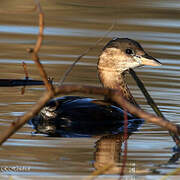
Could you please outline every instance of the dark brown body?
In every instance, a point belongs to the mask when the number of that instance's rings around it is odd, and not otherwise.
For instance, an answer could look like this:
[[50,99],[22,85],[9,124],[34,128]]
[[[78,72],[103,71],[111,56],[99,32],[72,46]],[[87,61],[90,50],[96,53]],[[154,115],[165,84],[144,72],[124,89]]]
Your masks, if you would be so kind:
[[[46,105],[37,116],[32,119],[31,122],[34,126],[37,132],[43,133],[51,135],[68,136],[87,136],[92,135],[115,134],[122,133],[124,126],[124,114],[123,110],[119,107],[112,105],[114,103],[107,97],[105,97],[105,101],[100,101],[104,103],[97,103],[97,101],[92,99],[79,97],[75,96],[68,96],[60,98],[54,99],[47,103]],[[160,63],[155,59],[147,54],[143,49],[138,42],[127,38],[117,38],[110,41],[104,48],[99,58],[98,63],[98,72],[99,78],[104,87],[121,90],[122,96],[135,105],[137,105],[132,95],[129,90],[125,79],[125,75],[129,68],[133,68],[145,65],[159,65]],[[143,120],[137,118],[128,113],[127,115],[128,123],[128,131],[131,132],[135,131],[142,124]]]
[[[50,101],[41,111],[38,116],[34,117],[31,121],[37,131],[37,132],[47,134],[53,136],[61,136],[74,137],[81,136],[81,137],[98,135],[111,134],[116,134],[123,133],[124,127],[124,112],[122,109],[112,105],[105,105],[106,103],[102,101],[104,105],[99,105],[101,104],[96,103],[94,99],[87,98],[74,96],[64,96],[66,97],[57,98]],[[127,113],[128,121],[128,133],[135,131],[142,124],[143,120],[133,117],[131,114]]]

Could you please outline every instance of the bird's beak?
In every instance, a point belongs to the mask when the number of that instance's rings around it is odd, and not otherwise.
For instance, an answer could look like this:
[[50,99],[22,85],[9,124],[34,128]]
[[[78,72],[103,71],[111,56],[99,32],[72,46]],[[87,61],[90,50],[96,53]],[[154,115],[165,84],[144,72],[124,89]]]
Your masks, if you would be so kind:
[[158,60],[151,56],[147,54],[140,56],[141,62],[142,65],[157,66],[158,66],[162,65]]

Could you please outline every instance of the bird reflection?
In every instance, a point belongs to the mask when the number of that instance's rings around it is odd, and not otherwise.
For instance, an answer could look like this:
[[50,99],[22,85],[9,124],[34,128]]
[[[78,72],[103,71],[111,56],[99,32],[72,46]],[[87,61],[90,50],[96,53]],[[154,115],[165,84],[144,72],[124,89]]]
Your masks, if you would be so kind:
[[[123,166],[123,152],[124,146],[123,148],[124,140],[124,134],[122,133],[123,134],[109,135],[103,136],[98,140],[96,142],[94,157],[94,161],[93,165],[96,170],[98,170],[102,169],[109,164],[113,164],[114,165],[102,174],[120,174],[121,171]],[[174,171],[177,167],[179,158],[180,158],[180,151],[173,153],[169,160],[167,162],[156,165],[152,166],[154,167],[138,168],[134,161],[127,160],[124,170],[124,174],[129,175],[137,175],[144,174],[142,175],[149,174],[159,174],[161,170],[161,169],[170,167],[175,164]],[[134,134],[130,133],[129,132],[128,137],[128,138],[132,135]]]
[[[102,169],[104,167],[108,164],[113,164],[113,167],[106,171],[105,174],[118,174],[121,172],[122,164],[122,158],[123,160],[122,151],[122,146],[124,142],[124,137],[123,133],[121,134],[111,135],[107,135],[100,138],[96,143],[96,150],[94,154],[94,159],[95,161],[93,165],[96,170]],[[135,167],[134,163],[128,163],[130,162],[126,163],[126,168],[125,166],[124,173],[132,174],[131,173],[135,172]],[[128,138],[130,135],[129,133]]]

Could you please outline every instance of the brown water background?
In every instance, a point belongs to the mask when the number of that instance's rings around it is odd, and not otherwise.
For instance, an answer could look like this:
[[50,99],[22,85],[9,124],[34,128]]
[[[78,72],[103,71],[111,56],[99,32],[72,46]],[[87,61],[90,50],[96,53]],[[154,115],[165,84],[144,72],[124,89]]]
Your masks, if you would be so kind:
[[[88,53],[74,69],[72,73],[68,77],[66,82],[94,85],[100,86],[96,71],[96,65],[98,56],[103,46],[113,37],[126,37],[134,39],[141,43],[145,50],[162,62],[164,66],[156,67],[144,67],[135,70],[143,81],[152,96],[165,116],[174,123],[179,123],[180,107],[180,4],[179,0],[151,0],[153,1],[142,0],[125,1],[111,0],[98,1],[92,0],[70,0],[66,1],[58,0],[42,0],[41,3],[45,16],[45,39],[39,55],[49,76],[54,78],[55,83],[59,81],[65,71],[74,60],[88,48],[92,46],[99,38],[103,37],[109,27],[114,23],[114,27],[111,33],[93,50]],[[41,135],[32,136],[32,129],[29,125],[25,125],[0,148],[0,158],[1,174],[48,176],[77,175],[87,175],[94,171],[93,162],[94,164],[95,143],[99,138],[52,138]],[[38,21],[37,14],[31,10],[33,9],[33,1],[7,0],[2,0],[0,8],[0,78],[24,78],[24,74],[21,62],[25,61],[28,66],[29,76],[34,79],[40,79],[37,69],[26,49],[34,46],[37,37],[38,29]],[[173,154],[172,148],[174,144],[166,131],[154,125],[145,123],[140,130],[131,136],[128,141],[128,162],[135,165],[137,174],[154,174],[156,175],[168,173],[179,167],[178,163],[171,165],[166,164]],[[10,123],[29,109],[39,98],[44,93],[44,87],[27,87],[24,95],[21,95],[21,88],[0,88],[0,132],[6,129]],[[152,112],[151,108],[147,105],[142,94],[129,76],[128,83],[134,95],[142,108],[149,112]],[[17,172],[3,170],[5,167],[13,167],[26,168]]]

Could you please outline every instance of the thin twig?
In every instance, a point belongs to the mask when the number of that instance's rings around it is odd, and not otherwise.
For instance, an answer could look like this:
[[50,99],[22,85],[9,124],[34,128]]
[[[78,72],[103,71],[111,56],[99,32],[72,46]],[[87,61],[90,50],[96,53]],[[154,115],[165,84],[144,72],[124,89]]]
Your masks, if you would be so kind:
[[103,37],[97,40],[94,45],[86,50],[79,56],[78,57],[73,63],[74,64],[70,65],[70,67],[66,70],[59,83],[59,85],[62,85],[67,77],[74,67],[79,60],[83,57],[90,51],[96,47],[107,35],[111,32],[114,26],[114,22],[108,29],[106,33],[105,33]]
[[22,65],[24,70],[25,78],[27,81],[29,78],[29,77],[26,63],[23,61]]
[[[157,116],[161,117],[166,120],[168,121],[170,121],[166,119],[156,104],[146,89],[144,85],[141,80],[140,80],[132,68],[131,70],[130,68],[129,72],[134,79],[140,89],[144,95],[148,103],[152,108],[157,115]],[[180,138],[175,134],[170,131],[169,132],[169,133],[171,136],[173,140],[176,144],[179,148],[180,146]]]
[[38,53],[41,47],[43,39],[44,23],[44,15],[42,9],[38,0],[35,0],[37,8],[39,15],[39,32],[37,41],[35,46],[32,52],[32,58],[36,64],[39,70],[41,76],[44,82],[45,86],[47,89],[48,90],[52,93],[54,93],[54,89],[52,84],[48,81],[48,77],[45,70],[44,69],[42,64],[40,63]]
[[[29,77],[27,69],[27,66],[25,62],[23,61],[22,65],[23,67],[25,76],[25,80],[27,80],[28,82]],[[25,89],[26,85],[24,85],[21,89],[21,94],[23,95],[25,93]]]

